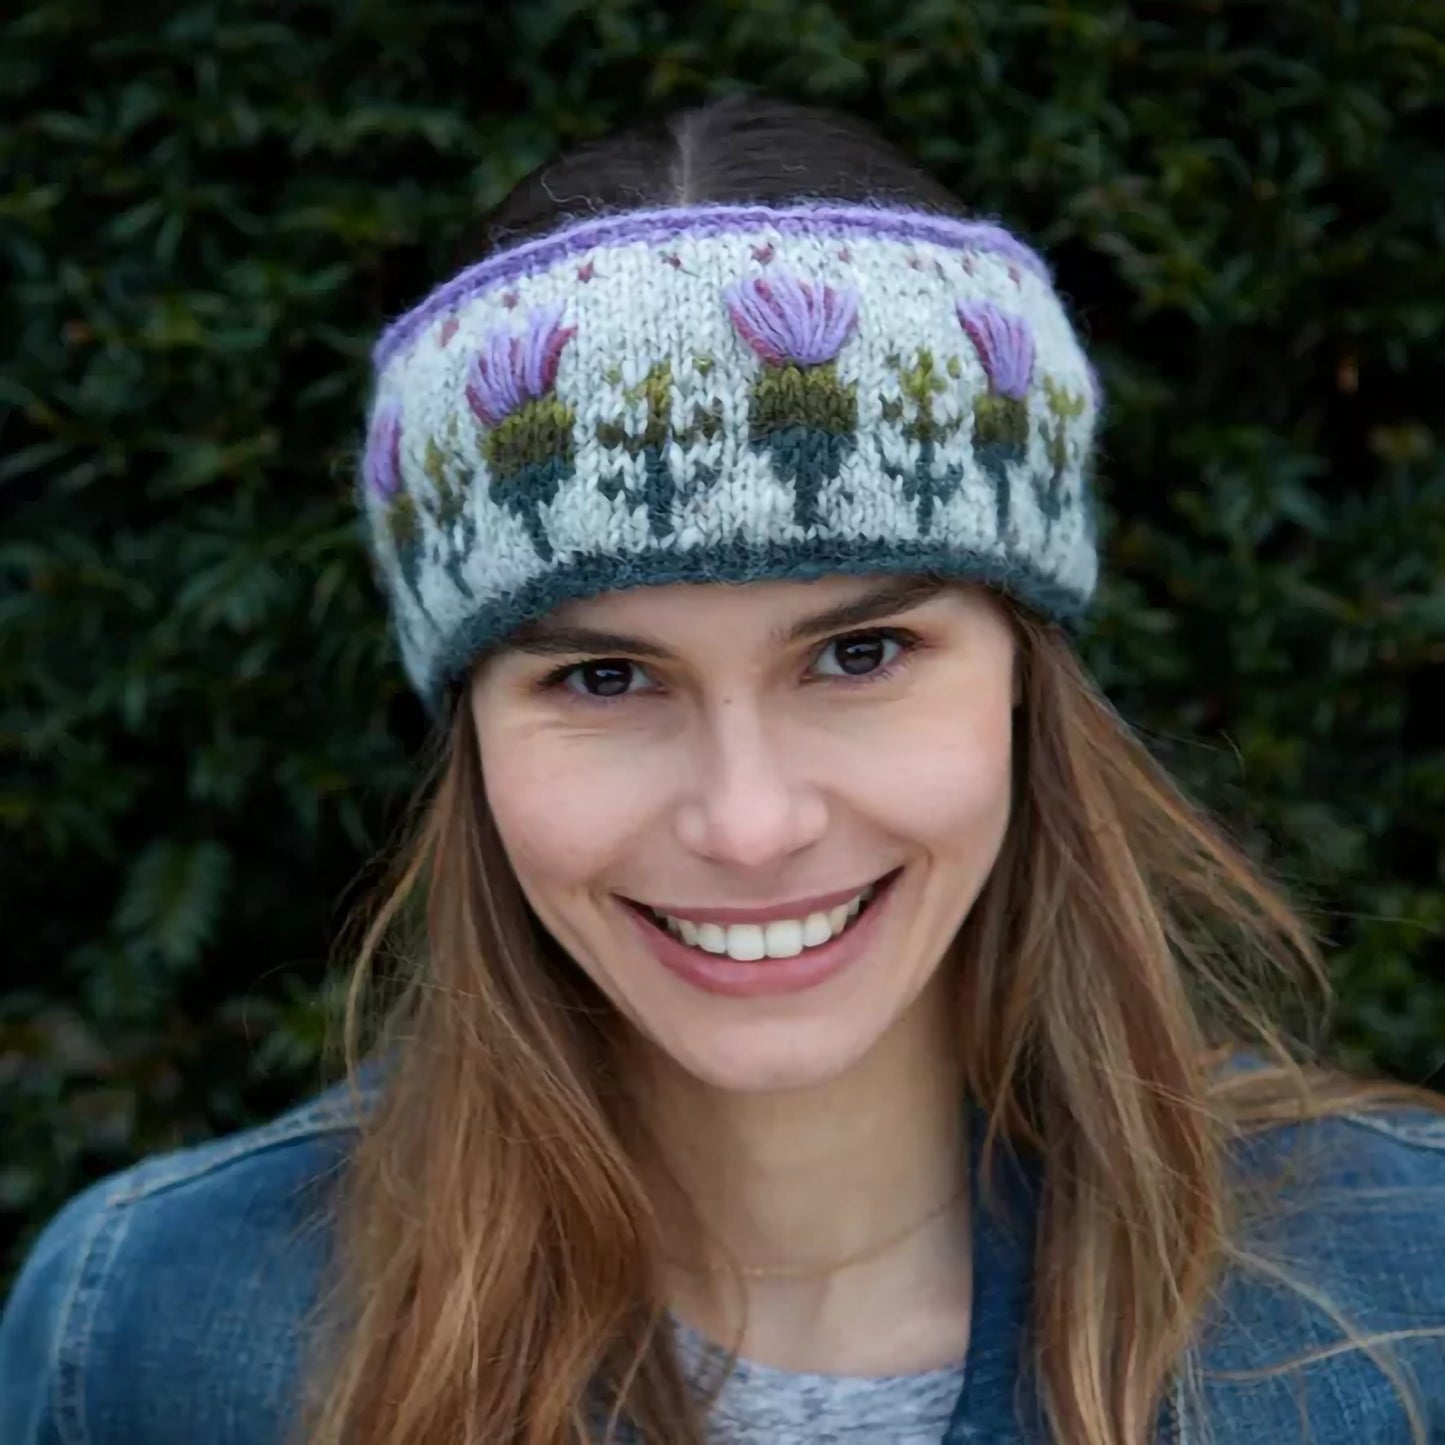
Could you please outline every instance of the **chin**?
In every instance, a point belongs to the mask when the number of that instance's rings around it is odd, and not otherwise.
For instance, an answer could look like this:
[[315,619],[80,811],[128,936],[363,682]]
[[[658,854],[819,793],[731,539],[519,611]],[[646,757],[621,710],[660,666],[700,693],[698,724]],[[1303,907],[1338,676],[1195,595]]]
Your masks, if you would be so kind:
[[730,1025],[694,1025],[684,1037],[669,1037],[666,1030],[651,1031],[649,1040],[673,1068],[680,1069],[703,1085],[731,1094],[763,1094],[823,1087],[851,1072],[871,1053],[890,1029],[878,1030],[876,1013],[865,1024],[830,1018],[807,1020],[777,1018],[740,1020]]

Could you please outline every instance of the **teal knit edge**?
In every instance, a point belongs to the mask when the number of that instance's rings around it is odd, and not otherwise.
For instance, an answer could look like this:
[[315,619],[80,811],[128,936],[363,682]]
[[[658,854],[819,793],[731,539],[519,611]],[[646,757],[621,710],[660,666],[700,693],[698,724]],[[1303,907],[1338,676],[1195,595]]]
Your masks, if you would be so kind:
[[1082,633],[1090,599],[1018,559],[1003,559],[949,548],[930,541],[915,543],[894,538],[818,538],[769,543],[731,542],[682,551],[664,548],[618,556],[587,555],[566,560],[541,577],[471,612],[447,631],[433,651],[431,676],[421,691],[424,704],[434,722],[450,716],[454,688],[480,657],[522,625],[539,619],[564,603],[641,586],[818,579],[830,575],[870,575],[927,574],[992,586],[1060,625],[1076,637]]

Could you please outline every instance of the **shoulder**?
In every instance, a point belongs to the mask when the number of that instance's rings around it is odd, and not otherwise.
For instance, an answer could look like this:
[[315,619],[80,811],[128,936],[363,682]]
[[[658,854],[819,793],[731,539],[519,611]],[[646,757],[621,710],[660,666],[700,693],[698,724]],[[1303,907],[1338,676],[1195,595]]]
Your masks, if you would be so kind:
[[1354,1112],[1342,1115],[1331,1121],[1341,1139],[1348,1138],[1372,1159],[1406,1169],[1410,1173],[1445,1172],[1445,1109],[1417,1108]]
[[338,1174],[377,1087],[371,1075],[358,1096],[342,1083],[264,1124],[198,1145],[153,1156],[89,1186],[51,1218],[31,1248],[0,1318],[0,1439],[11,1445],[159,1445],[203,1439],[222,1445],[271,1445],[280,1439],[301,1325],[313,1301],[325,1251],[328,1185]]
[[1375,1222],[1369,1233],[1375,1243],[1400,1236],[1408,1223],[1430,1222],[1434,1230],[1445,1231],[1445,1216],[1439,1208],[1445,1187],[1445,1107],[1394,1105],[1334,1114],[1311,1121],[1261,1130],[1241,1141],[1236,1154],[1236,1176],[1246,1204],[1276,1202],[1299,1224],[1315,1220],[1328,1225],[1344,1210]]
[[1358,1309],[1370,1329],[1401,1329],[1423,1323],[1445,1327],[1445,1113],[1423,1107],[1395,1108],[1345,1114],[1294,1127],[1261,1140],[1261,1156],[1269,1165],[1255,1177],[1260,1193],[1245,1201],[1247,1235],[1253,1212],[1253,1232],[1262,1244],[1332,1280],[1342,1305]]
[[[1345,1114],[1262,1132],[1239,1147],[1238,1239],[1241,1248],[1213,1302],[1202,1349],[1211,1426],[1240,1422],[1241,1438],[1295,1440],[1304,1419],[1318,1445],[1339,1442],[1408,1440],[1407,1416],[1392,1378],[1411,1384],[1428,1426],[1428,1439],[1445,1438],[1445,1112],[1413,1107]],[[1375,1354],[1352,1346],[1352,1336],[1376,1341]],[[1237,1438],[1226,1428],[1214,1432],[1221,1442]],[[1231,1372],[1248,1372],[1250,1378],[1229,1380]]]

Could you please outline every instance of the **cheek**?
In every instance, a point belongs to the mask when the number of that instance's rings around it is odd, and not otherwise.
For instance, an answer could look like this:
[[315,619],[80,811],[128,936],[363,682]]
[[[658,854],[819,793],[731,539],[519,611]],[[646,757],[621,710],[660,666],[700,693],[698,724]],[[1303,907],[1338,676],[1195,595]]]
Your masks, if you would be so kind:
[[[488,737],[482,744],[482,768],[486,794],[504,847],[520,880],[527,889],[585,887],[626,857],[636,838],[648,827],[650,803],[639,787],[635,769],[610,767],[584,747],[555,745],[548,737],[536,734]],[[583,767],[578,765],[579,754],[589,755]]]
[[1002,838],[1011,806],[1013,713],[1008,696],[994,697],[991,689],[984,697],[960,707],[957,691],[938,707],[919,709],[886,751],[887,765],[874,763],[859,772],[867,781],[866,809],[899,836],[923,843],[938,854],[991,860]]

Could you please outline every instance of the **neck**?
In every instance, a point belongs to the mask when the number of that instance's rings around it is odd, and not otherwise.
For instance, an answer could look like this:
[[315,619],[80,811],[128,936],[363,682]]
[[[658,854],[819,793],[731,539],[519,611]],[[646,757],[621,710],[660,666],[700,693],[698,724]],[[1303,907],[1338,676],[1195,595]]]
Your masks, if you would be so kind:
[[[878,1338],[876,1329],[860,1334],[856,1323],[871,1318],[894,1296],[916,1332],[946,1320],[932,1344],[903,1351],[923,1364],[947,1362],[957,1351],[946,1343],[965,1317],[968,1280],[968,1204],[961,1079],[949,979],[941,976],[864,1058],[838,1076],[805,1087],[744,1093],[714,1089],[665,1059],[651,1059],[646,1087],[650,1129],[670,1179],[679,1186],[689,1208],[661,1207],[676,1266],[671,1274],[676,1311],[707,1332],[731,1334],[746,1312],[748,1353],[793,1367],[838,1369],[849,1339]],[[744,1299],[712,1268],[731,1258],[744,1269],[785,1270],[788,1274],[744,1277]],[[898,1243],[835,1273],[827,1268],[892,1238]],[[769,1347],[769,1338],[793,1342],[782,1349]]]

